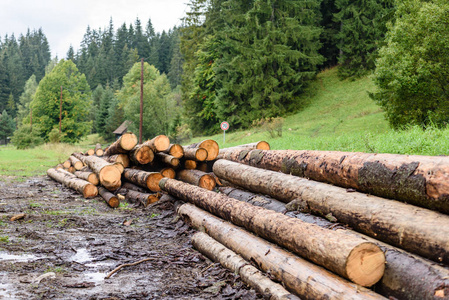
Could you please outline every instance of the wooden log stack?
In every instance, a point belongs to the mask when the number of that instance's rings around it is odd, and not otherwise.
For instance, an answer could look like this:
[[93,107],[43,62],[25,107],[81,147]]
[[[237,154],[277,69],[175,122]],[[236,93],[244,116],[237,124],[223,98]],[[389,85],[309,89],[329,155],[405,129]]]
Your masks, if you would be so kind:
[[[202,232],[193,237],[193,245],[206,256],[241,276],[243,280],[270,299],[449,299],[449,183],[449,158],[434,157],[318,151],[271,150],[267,142],[258,142],[219,150],[216,141],[208,140],[187,146],[172,144],[166,136],[160,135],[139,145],[135,136],[130,133],[107,148],[100,159],[98,155],[74,154],[62,165],[50,170],[49,176],[83,193],[97,182],[99,193],[111,207],[119,207],[117,194],[127,195],[123,199],[145,207],[161,198],[176,203],[178,213],[188,224]],[[93,197],[97,192],[93,190],[88,197]],[[70,168],[75,174],[63,171]]]

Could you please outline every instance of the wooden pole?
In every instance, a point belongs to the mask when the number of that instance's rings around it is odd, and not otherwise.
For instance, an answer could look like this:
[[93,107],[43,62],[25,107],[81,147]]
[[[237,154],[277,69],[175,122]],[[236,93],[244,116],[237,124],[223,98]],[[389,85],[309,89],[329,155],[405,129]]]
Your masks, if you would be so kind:
[[141,62],[141,86],[140,105],[140,114],[139,133],[139,144],[142,144],[142,133],[143,115],[143,80],[144,64],[144,60],[142,57]]
[[60,97],[60,108],[59,123],[59,132],[61,135],[62,130],[61,129],[62,113],[62,100],[63,86],[61,86]]

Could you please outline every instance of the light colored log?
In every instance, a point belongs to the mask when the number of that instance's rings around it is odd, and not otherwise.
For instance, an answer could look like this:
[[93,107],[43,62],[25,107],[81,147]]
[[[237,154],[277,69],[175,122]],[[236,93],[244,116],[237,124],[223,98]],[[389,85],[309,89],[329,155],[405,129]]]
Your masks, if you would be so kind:
[[131,150],[137,145],[138,141],[137,136],[130,132],[126,132],[128,133],[125,133],[117,140],[107,148],[104,152],[104,156],[111,156],[117,154],[122,154],[127,153]]
[[97,187],[90,183],[84,180],[78,178],[74,175],[61,169],[57,170],[53,168],[47,169],[47,175],[53,179],[72,189],[73,189],[82,194],[84,198],[92,198],[98,195]]
[[159,172],[148,172],[136,169],[134,169],[126,168],[123,174],[125,178],[129,181],[142,187],[148,188],[150,190],[154,192],[156,192],[160,191],[159,182],[163,177]]

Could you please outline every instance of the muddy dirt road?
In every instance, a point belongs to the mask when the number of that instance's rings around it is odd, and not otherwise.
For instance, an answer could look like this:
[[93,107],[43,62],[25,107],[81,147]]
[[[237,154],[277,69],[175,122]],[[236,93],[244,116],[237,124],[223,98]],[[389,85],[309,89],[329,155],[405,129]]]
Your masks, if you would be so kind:
[[[261,296],[245,286],[237,276],[205,258],[191,247],[190,238],[193,231],[176,216],[171,203],[159,203],[148,209],[136,208],[125,203],[115,210],[111,209],[99,198],[88,200],[44,176],[24,179],[0,176],[0,299],[257,299]],[[138,262],[143,259],[150,259],[137,265],[123,268],[108,279],[104,279],[109,272],[122,264]],[[11,217],[22,213],[27,215],[21,219],[11,222]]]

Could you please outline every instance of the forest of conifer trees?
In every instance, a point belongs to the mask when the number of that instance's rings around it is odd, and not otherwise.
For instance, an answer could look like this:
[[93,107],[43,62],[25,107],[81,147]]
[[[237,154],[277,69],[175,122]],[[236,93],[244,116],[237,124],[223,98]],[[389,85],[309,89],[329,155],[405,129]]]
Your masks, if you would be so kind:
[[[210,134],[218,131],[220,121],[227,120],[235,128],[247,128],[256,120],[281,116],[297,111],[304,105],[299,99],[305,88],[320,70],[338,65],[341,78],[363,76],[375,70],[380,48],[387,55],[396,25],[405,13],[415,12],[411,8],[424,3],[435,6],[437,11],[444,12],[448,9],[444,1],[408,0],[400,3],[393,0],[251,0],[247,1],[227,0],[189,0],[189,8],[181,26],[161,33],[155,31],[150,19],[144,26],[139,18],[132,23],[116,27],[112,20],[102,29],[93,29],[88,25],[80,46],[70,47],[65,58],[51,58],[49,45],[43,30],[30,30],[18,38],[6,35],[0,43],[0,113],[0,123],[8,125],[12,129],[0,131],[1,139],[11,135],[14,130],[31,123],[30,112],[35,94],[44,91],[41,80],[63,61],[72,61],[76,69],[86,80],[88,88],[77,92],[86,94],[90,100],[90,114],[86,120],[90,126],[88,132],[98,132],[105,138],[111,138],[111,130],[126,119],[133,119],[129,104],[136,95],[132,90],[131,69],[142,59],[155,70],[148,80],[149,95],[146,101],[160,107],[169,105],[177,108],[166,116],[164,125],[156,132],[147,132],[143,135],[165,134],[175,137],[191,134]],[[388,94],[380,100],[380,94],[371,96],[388,110]],[[36,119],[36,132],[48,142],[48,133],[39,132],[39,118]],[[70,97],[70,87],[66,87],[66,97]],[[59,95],[56,88],[52,97],[56,99]],[[445,32],[441,32],[443,39],[447,37]],[[128,75],[128,84],[123,80]],[[421,116],[422,123],[427,119]]]

